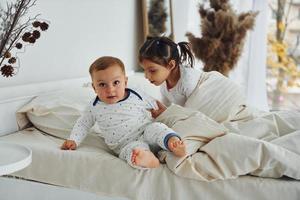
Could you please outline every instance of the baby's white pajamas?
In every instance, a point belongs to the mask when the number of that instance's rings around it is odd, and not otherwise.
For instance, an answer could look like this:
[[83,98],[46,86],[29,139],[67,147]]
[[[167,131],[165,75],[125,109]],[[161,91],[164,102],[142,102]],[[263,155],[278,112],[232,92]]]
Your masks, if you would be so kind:
[[77,121],[72,131],[69,139],[75,141],[78,146],[86,136],[91,128],[96,124],[99,130],[98,135],[104,138],[106,143],[121,159],[126,160],[128,164],[136,168],[140,168],[131,163],[132,150],[135,148],[140,148],[150,150],[150,146],[158,146],[164,149],[167,149],[166,145],[169,137],[174,136],[179,137],[174,131],[162,123],[154,122],[148,109],[157,109],[156,100],[142,92],[137,92],[129,88],[125,90],[129,93],[126,98],[114,104],[107,104],[99,100],[98,97],[89,105],[81,117]]

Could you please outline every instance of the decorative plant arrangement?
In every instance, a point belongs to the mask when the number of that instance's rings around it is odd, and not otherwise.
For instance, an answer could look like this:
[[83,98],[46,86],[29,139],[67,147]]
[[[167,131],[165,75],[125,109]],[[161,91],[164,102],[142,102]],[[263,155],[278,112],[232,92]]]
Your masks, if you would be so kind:
[[168,16],[164,4],[165,4],[164,0],[151,0],[150,2],[150,6],[148,14],[149,26],[149,35],[152,36],[161,36],[166,30],[166,21]]
[[1,75],[4,77],[11,77],[17,74],[19,67],[18,57],[18,53],[25,52],[25,46],[30,44],[34,44],[40,37],[42,31],[46,31],[49,26],[47,22],[42,21],[38,20],[38,14],[35,17],[24,19],[29,9],[35,5],[36,0],[16,0],[16,2],[6,4],[6,9],[0,7],[0,67]]
[[205,9],[203,5],[200,5],[199,10],[201,21],[201,31],[202,35],[200,38],[196,37],[191,33],[186,34],[191,44],[191,46],[196,58],[200,59],[204,64],[203,71],[218,71],[227,76],[230,71],[234,68],[241,54],[247,31],[254,27],[255,18],[259,12],[251,12],[251,11],[238,14],[232,9],[229,0],[210,0],[210,8]]

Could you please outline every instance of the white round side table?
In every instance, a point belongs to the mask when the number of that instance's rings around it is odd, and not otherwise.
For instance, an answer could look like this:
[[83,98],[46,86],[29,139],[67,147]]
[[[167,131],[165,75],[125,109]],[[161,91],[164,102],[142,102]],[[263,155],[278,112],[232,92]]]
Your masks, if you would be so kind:
[[22,169],[26,167],[31,163],[32,159],[32,151],[28,147],[18,144],[11,143],[5,142],[0,142],[0,176],[9,174],[17,171]]

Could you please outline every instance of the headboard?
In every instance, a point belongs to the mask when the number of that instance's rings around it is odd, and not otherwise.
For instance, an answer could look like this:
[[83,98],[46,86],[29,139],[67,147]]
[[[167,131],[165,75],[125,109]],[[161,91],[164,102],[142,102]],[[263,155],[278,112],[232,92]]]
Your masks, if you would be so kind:
[[[24,105],[29,102],[33,98],[39,95],[44,95],[53,93],[66,88],[71,87],[82,86],[91,82],[89,77],[79,78],[69,79],[57,81],[46,82],[31,84],[8,87],[0,87],[0,118],[1,122],[0,131],[0,136],[15,132],[18,130],[15,113]],[[134,73],[133,71],[127,72],[129,80],[129,87],[137,87],[160,101],[161,99],[159,88],[149,83],[144,77],[143,73]]]

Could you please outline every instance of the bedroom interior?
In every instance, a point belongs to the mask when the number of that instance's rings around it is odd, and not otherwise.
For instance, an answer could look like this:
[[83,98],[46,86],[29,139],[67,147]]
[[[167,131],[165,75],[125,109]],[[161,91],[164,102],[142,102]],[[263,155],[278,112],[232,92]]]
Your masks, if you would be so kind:
[[[62,151],[59,146],[68,137],[74,123],[86,105],[95,95],[91,85],[88,69],[91,62],[100,56],[109,55],[120,58],[124,62],[129,80],[129,87],[138,87],[157,99],[162,100],[159,88],[151,84],[145,79],[137,58],[139,48],[149,33],[154,33],[149,20],[151,3],[164,2],[167,25],[160,34],[169,36],[177,42],[190,40],[186,35],[188,31],[197,37],[201,36],[199,8],[199,2],[208,9],[210,0],[169,0],[165,1],[159,0],[89,0],[84,2],[79,0],[37,0],[29,10],[28,16],[37,16],[48,23],[50,28],[42,32],[38,42],[29,45],[16,55],[19,66],[17,73],[10,77],[0,76],[0,118],[2,122],[0,128],[0,199],[6,200],[13,199],[60,199],[65,198],[94,200],[163,199],[299,199],[300,195],[300,150],[298,146],[300,139],[300,119],[297,114],[300,110],[300,75],[299,68],[284,68],[269,62],[270,50],[268,40],[270,31],[276,32],[276,17],[276,0],[230,0],[231,7],[238,13],[252,11],[258,11],[253,29],[247,32],[242,53],[235,67],[228,75],[229,79],[240,85],[241,91],[245,94],[247,105],[257,111],[270,113],[249,123],[241,123],[237,120],[250,116],[247,109],[233,117],[234,123],[217,123],[215,117],[204,112],[207,116],[186,111],[173,115],[181,109],[173,106],[167,113],[171,116],[160,119],[186,134],[185,138],[189,143],[188,151],[201,153],[189,155],[185,160],[175,159],[166,154],[166,163],[154,170],[139,170],[133,169],[114,155],[101,138],[97,137],[93,132],[85,139],[82,146],[75,151]],[[233,90],[227,82],[214,87],[216,97],[220,92],[229,93]],[[286,33],[288,38],[300,33],[297,18],[296,25],[289,24],[291,31]],[[294,51],[293,60],[299,60],[299,47],[295,45],[283,52]],[[240,136],[219,134],[228,131],[236,131],[238,127],[245,132]],[[300,7],[300,1],[295,0],[289,5],[291,10],[295,9],[296,17]],[[276,94],[276,79],[284,78],[280,93]],[[6,4],[16,0],[0,0],[0,13],[6,8]],[[209,132],[209,135],[191,135],[191,132]],[[196,67],[201,71],[203,63],[196,59]],[[206,89],[215,84],[207,82]],[[238,96],[230,102],[241,101]],[[277,115],[274,111],[287,111]],[[244,160],[245,151],[250,157]],[[202,101],[213,99],[208,96]],[[291,40],[292,45],[299,40]],[[192,122],[196,119],[199,124]],[[177,122],[184,121],[185,125]],[[253,139],[245,140],[249,136]]]

